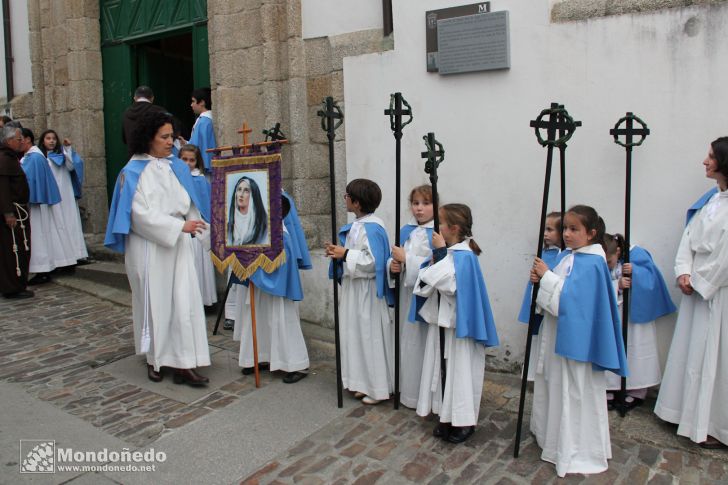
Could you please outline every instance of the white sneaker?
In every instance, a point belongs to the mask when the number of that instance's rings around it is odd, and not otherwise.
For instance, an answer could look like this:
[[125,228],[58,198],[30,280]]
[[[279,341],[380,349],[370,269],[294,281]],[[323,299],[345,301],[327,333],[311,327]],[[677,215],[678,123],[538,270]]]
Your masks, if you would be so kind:
[[369,405],[375,405],[381,402],[381,401],[375,399],[370,397],[371,396],[364,396],[361,401],[362,401],[362,403]]

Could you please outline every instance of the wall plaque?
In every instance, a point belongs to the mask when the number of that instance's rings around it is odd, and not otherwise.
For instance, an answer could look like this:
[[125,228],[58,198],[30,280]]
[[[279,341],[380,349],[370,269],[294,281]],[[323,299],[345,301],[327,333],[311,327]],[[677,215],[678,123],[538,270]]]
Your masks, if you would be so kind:
[[440,74],[452,74],[486,70],[505,69],[510,68],[510,54],[509,23],[508,10],[489,13],[464,16],[438,20],[438,69]]

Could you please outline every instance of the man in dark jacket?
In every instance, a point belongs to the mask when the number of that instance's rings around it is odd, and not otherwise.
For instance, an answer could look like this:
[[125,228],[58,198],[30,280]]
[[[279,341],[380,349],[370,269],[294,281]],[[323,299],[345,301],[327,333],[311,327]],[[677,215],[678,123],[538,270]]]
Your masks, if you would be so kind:
[[20,128],[5,125],[0,132],[0,210],[4,218],[0,222],[0,292],[6,298],[28,298],[34,296],[33,292],[26,290],[30,255],[30,223],[28,214],[29,188],[25,174],[21,167],[18,156],[23,140]]
[[[123,115],[122,128],[122,141],[128,146],[128,140],[132,140],[132,133],[138,122],[143,117],[154,112],[168,112],[165,108],[161,106],[153,104],[154,96],[152,89],[150,87],[141,85],[135,90],[134,97],[134,102],[130,107],[126,109]],[[128,154],[130,158],[133,153],[128,147]]]

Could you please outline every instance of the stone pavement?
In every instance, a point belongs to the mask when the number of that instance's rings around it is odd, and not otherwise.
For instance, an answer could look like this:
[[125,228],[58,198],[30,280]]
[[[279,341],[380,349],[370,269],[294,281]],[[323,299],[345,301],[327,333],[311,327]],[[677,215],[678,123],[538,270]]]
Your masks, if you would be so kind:
[[[52,283],[38,288],[35,299],[16,301],[0,300],[0,388],[4,403],[0,421],[0,483],[240,483],[478,483],[675,483],[708,484],[728,483],[728,451],[706,451],[675,435],[674,428],[654,418],[649,401],[623,419],[610,413],[613,457],[608,472],[594,476],[571,475],[557,480],[552,465],[539,460],[540,451],[525,427],[520,459],[512,459],[519,382],[516,376],[487,372],[479,426],[475,435],[463,445],[451,445],[430,436],[435,420],[419,418],[406,407],[394,412],[390,403],[366,407],[346,394],[344,409],[336,409],[334,368],[331,361],[312,361],[312,376],[290,387],[264,372],[261,389],[255,389],[252,377],[241,377],[236,363],[237,346],[227,332],[209,338],[214,365],[205,372],[214,378],[209,389],[194,389],[165,382],[156,385],[145,380],[143,361],[134,355],[129,307]],[[46,437],[78,446],[82,443],[142,450],[151,447],[168,451],[171,460],[154,475],[92,472],[39,477],[19,474],[19,440]],[[44,429],[57,435],[42,435]]]

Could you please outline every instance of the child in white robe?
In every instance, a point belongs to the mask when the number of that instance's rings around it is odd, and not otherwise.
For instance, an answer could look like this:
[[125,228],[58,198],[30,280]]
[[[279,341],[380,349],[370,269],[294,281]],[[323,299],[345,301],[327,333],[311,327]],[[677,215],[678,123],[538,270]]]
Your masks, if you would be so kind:
[[[428,332],[424,357],[419,397],[416,412],[425,418],[431,412],[439,414],[439,422],[432,435],[454,443],[462,443],[473,434],[478,420],[484,377],[486,346],[498,346],[498,339],[485,285],[477,258],[481,250],[472,238],[472,216],[469,208],[462,204],[448,204],[440,208],[440,233],[433,233],[433,264],[420,270],[413,293],[418,296],[416,303],[418,321],[411,324],[425,324]],[[442,389],[440,329],[444,329],[445,386],[443,395]]]
[[381,201],[381,190],[377,184],[368,179],[355,179],[347,185],[345,199],[347,211],[355,213],[356,218],[353,223],[343,226],[339,232],[339,246],[331,243],[326,245],[326,255],[332,258],[330,277],[336,277],[341,283],[340,303],[339,308],[340,320],[341,370],[343,385],[365,404],[376,404],[383,400],[388,400],[393,390],[393,347],[394,331],[388,307],[394,304],[393,293],[387,283],[386,264],[390,254],[390,245],[383,221],[373,214]]
[[[210,306],[217,302],[217,295],[214,272],[214,268],[211,260],[209,248],[205,249],[198,239],[193,239],[193,245],[195,256],[194,262],[199,282],[203,303],[206,306]],[[209,208],[211,201],[211,193],[210,184],[204,175],[204,163],[199,148],[191,144],[186,144],[179,151],[179,157],[190,169],[193,178],[195,189],[200,200],[207,205],[207,213],[209,213]]]
[[611,452],[607,405],[605,398],[606,383],[604,370],[609,369],[626,376],[626,361],[621,333],[621,322],[603,248],[600,244],[604,237],[604,223],[593,208],[585,206],[574,206],[566,213],[563,222],[563,236],[568,252],[551,271],[542,259],[536,257],[531,272],[531,282],[540,284],[536,305],[544,312],[536,355],[533,406],[530,426],[542,451],[541,459],[555,464],[557,475],[562,477],[569,473],[599,473],[607,470]]
[[399,305],[400,325],[399,324],[401,354],[400,361],[400,402],[405,406],[413,409],[417,406],[427,332],[427,326],[412,323],[407,320],[413,296],[413,288],[421,266],[432,254],[431,244],[433,223],[432,189],[428,184],[413,188],[409,196],[412,220],[401,229],[400,242],[402,246],[392,246],[392,257],[388,262],[390,281],[390,287],[394,287],[396,278],[401,278]]
[[56,221],[58,228],[61,232],[61,238],[70,245],[72,256],[76,261],[88,258],[79,210],[74,191],[73,180],[75,169],[71,155],[70,140],[63,139],[64,148],[55,130],[45,130],[39,138],[38,147],[46,157],[56,180],[61,196],[59,207],[63,218]]
[[[278,370],[284,371],[283,382],[289,384],[297,382],[308,376],[309,358],[301,327],[298,304],[303,298],[303,293],[292,237],[284,223],[283,228],[284,245],[286,249],[286,262],[273,273],[263,275],[261,268],[250,277],[254,284],[254,291],[256,318],[256,332],[259,367],[261,363],[267,363],[264,367],[272,372]],[[250,289],[249,285],[235,285],[238,289],[236,295],[236,307],[242,309],[237,316],[233,338],[241,342],[239,356],[239,364],[243,369],[243,374],[248,375],[254,372],[254,365]],[[284,220],[290,209],[290,202],[286,196],[282,195],[283,216]]]
[[[630,373],[626,383],[627,395],[624,400],[625,408],[631,409],[642,404],[650,387],[659,385],[662,376],[659,358],[655,320],[676,310],[670,298],[662,276],[648,252],[635,245],[630,250],[630,263],[623,263],[622,255],[626,252],[625,240],[621,234],[606,234],[604,242],[607,262],[618,297],[620,315],[623,315],[622,296],[623,290],[630,289],[630,310],[628,332],[627,356]],[[608,370],[606,374],[608,391],[607,396],[609,410],[615,409],[614,392],[621,389],[621,378]]]
[[[544,227],[543,242],[541,257],[547,264],[552,269],[558,262],[561,251],[561,212],[551,212],[547,214]],[[519,312],[518,319],[521,323],[529,324],[531,301],[532,303],[532,284],[529,280],[525,290],[521,308]],[[535,353],[539,347],[538,342],[540,338],[539,329],[543,316],[539,314],[534,314],[535,324],[531,349],[530,362],[535,362],[538,357]],[[530,366],[529,370],[528,381],[534,381],[534,366]]]

